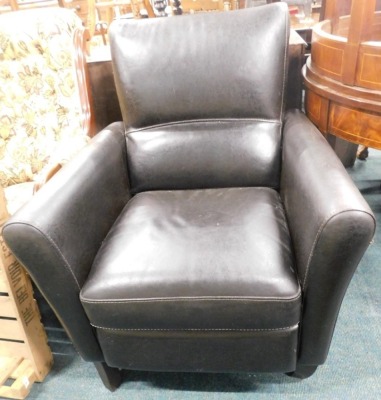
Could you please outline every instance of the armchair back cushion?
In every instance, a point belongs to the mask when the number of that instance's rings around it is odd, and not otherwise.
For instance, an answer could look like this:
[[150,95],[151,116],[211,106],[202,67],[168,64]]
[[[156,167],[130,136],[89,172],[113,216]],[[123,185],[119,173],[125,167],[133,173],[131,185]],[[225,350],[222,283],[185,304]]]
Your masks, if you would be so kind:
[[[128,160],[131,182],[131,189],[134,193],[145,190],[243,186],[256,186],[279,187],[281,122],[283,111],[289,30],[288,15],[280,4],[276,7],[258,9],[253,13],[242,9],[239,25],[225,13],[187,16],[156,21],[134,21],[118,20],[113,23],[110,33],[110,41],[118,94],[124,121],[127,127]],[[235,46],[230,46],[224,30],[235,36]],[[172,63],[178,66],[167,75],[155,72],[168,70]],[[183,30],[185,17],[187,29]],[[158,158],[154,154],[166,154]]]

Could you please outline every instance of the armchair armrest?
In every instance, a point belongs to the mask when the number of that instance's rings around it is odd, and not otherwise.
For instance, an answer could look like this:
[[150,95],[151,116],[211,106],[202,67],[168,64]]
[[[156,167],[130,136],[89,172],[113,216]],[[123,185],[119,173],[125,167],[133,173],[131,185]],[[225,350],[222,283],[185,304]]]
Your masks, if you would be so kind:
[[292,110],[286,114],[283,137],[283,159],[281,179],[281,195],[284,203],[294,247],[297,269],[303,292],[303,312],[298,365],[318,365],[323,363],[326,359],[337,317],[344,295],[357,266],[374,235],[375,221],[373,214],[341,163],[322,135],[300,111]]
[[102,361],[102,356],[96,339],[79,299],[79,292],[90,270],[94,258],[104,238],[130,197],[127,172],[126,145],[124,134],[124,127],[122,123],[114,123],[101,132],[73,159],[68,163],[42,187],[30,201],[10,218],[3,228],[3,237],[15,255],[26,268],[35,282],[54,310],[83,358],[90,361]]

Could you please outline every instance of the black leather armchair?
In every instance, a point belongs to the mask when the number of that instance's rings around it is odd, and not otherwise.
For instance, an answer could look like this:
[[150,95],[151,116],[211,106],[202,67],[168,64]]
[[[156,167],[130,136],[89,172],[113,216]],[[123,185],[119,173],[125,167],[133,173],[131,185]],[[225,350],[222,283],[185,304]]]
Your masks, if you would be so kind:
[[43,187],[29,203],[10,219],[2,231],[7,243],[27,269],[63,324],[82,357],[95,364],[106,386],[112,389],[118,385],[119,369],[174,371],[253,371],[283,372],[306,378],[326,359],[340,305],[351,278],[374,233],[375,221],[370,209],[325,140],[300,111],[283,112],[289,28],[287,6],[279,3],[261,7],[225,13],[213,13],[175,18],[137,21],[119,19],[112,24],[110,37],[116,83],[124,121],[112,124],[97,135],[88,146]]

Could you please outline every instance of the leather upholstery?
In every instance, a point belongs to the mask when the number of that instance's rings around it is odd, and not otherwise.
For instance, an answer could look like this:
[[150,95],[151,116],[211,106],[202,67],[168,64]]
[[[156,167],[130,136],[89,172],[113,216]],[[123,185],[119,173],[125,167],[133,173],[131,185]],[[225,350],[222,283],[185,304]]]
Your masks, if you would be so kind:
[[[284,89],[286,82],[287,56],[289,29],[287,15],[279,7],[259,8],[253,13],[246,10],[239,11],[240,25],[223,13],[190,16],[155,21],[149,20],[139,21],[119,19],[113,24],[110,31],[110,42],[116,79],[116,86],[124,121],[129,130],[127,135],[129,172],[133,194],[145,190],[199,188],[237,186],[262,186],[279,187],[280,123],[284,106]],[[177,32],[182,30],[186,22],[189,41],[182,37],[182,46],[178,46]],[[177,67],[164,76],[157,76],[154,71],[166,71],[171,63]],[[235,46],[227,46],[225,31],[235,38]],[[165,150],[165,157],[158,158],[153,155]],[[258,29],[266,21],[267,30]],[[221,32],[216,35],[210,35],[211,31]],[[254,141],[262,146],[253,146]],[[149,130],[136,130],[145,127]]]
[[280,121],[284,105],[284,89],[286,76],[289,29],[289,19],[284,7],[258,7],[254,10],[241,10],[235,11],[236,18],[231,18],[230,13],[207,13],[200,15],[183,16],[179,18],[132,20],[118,19],[111,25],[109,35],[118,95],[124,121],[128,127],[137,128],[158,124],[187,120],[233,118],[254,118]]
[[303,309],[303,319],[302,332],[300,340],[301,352],[300,360],[301,364],[318,365],[325,362],[340,306],[348,285],[361,258],[372,239],[375,228],[374,217],[366,202],[334,153],[330,151],[329,145],[318,131],[301,112],[295,110],[288,113],[285,119],[283,149],[283,162],[281,186],[281,193],[287,214],[297,262],[299,278],[304,292],[304,301],[309,305]]
[[[103,359],[93,332],[79,300],[79,292],[86,279],[99,246],[120,212],[129,199],[128,182],[126,166],[126,151],[123,124],[117,123],[110,126],[94,138],[91,144],[71,162],[69,163],[33,196],[27,207],[21,209],[3,229],[4,237],[18,259],[26,266],[33,266],[28,272],[59,317],[80,354],[87,360],[98,361]],[[102,169],[95,171],[98,165],[102,165]],[[89,218],[93,214],[97,218]],[[70,208],[68,204],[76,205]]]
[[[227,187],[260,186],[279,188],[281,157],[281,126],[279,122],[270,122],[251,119],[233,120],[226,119],[185,122],[162,125],[139,130],[132,130],[127,132],[128,162],[132,194],[147,190],[212,188]],[[156,157],[155,154],[164,154],[164,157]]]
[[198,372],[277,372],[294,371],[298,352],[298,326],[287,329],[270,331],[196,331],[132,331],[97,329],[97,336],[102,345],[106,361],[110,366],[136,370]]
[[[301,292],[293,267],[293,254],[284,211],[277,192],[267,188],[233,188],[227,189],[146,192],[138,194],[128,203],[111,230],[98,253],[90,274],[81,292],[81,300],[91,323],[97,330],[100,343],[108,363],[114,366],[127,366],[134,369],[151,369],[168,370],[180,363],[182,371],[200,368],[211,371],[228,371],[233,369],[230,363],[238,370],[277,370],[285,365],[291,370],[295,367],[297,338],[301,309]],[[150,351],[146,348],[144,358],[138,357],[137,349],[147,346],[147,335],[155,342],[168,343],[159,350],[165,355],[177,341],[181,355],[158,358],[156,344]],[[195,355],[206,346],[205,351],[212,353],[219,347],[224,348],[225,356],[230,358],[229,363],[218,364],[216,359],[207,367]],[[295,352],[283,352],[273,367],[267,360],[271,354],[266,351],[262,357],[258,351],[259,343],[275,350],[280,344],[293,343]],[[247,341],[248,346],[256,349],[257,355],[238,367],[237,356],[248,350],[234,344],[234,340]],[[120,354],[119,347],[109,345],[118,340],[121,347],[134,349],[135,357],[129,352]]]
[[[278,4],[222,14],[209,14],[166,20],[129,22],[121,20],[113,25],[111,39],[118,92],[125,122],[114,124],[98,135],[87,148],[52,179],[29,204],[13,216],[3,230],[6,241],[31,274],[58,314],[81,353],[88,360],[105,361],[110,367],[172,371],[233,371],[302,372],[309,373],[325,360],[342,299],[355,269],[374,234],[375,221],[371,211],[333,152],[319,133],[300,111],[291,111],[283,118],[284,69],[288,35],[287,6]],[[183,47],[178,45],[178,29],[181,33]]]
[[300,316],[300,287],[293,269],[293,254],[284,211],[277,191],[265,188],[235,188],[227,189],[146,192],[135,196],[125,208],[111,230],[98,253],[90,274],[81,292],[81,300],[90,320],[94,325],[108,328],[155,329],[272,329],[287,328],[298,324]]

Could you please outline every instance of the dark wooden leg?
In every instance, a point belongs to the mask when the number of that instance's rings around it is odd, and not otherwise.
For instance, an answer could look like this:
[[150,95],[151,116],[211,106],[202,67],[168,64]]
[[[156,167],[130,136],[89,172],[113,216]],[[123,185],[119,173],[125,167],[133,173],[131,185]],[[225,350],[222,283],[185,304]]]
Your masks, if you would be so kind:
[[171,5],[172,3],[172,8],[174,16],[175,15],[182,15],[183,11],[181,5],[181,0],[172,0]]
[[357,154],[357,158],[360,160],[366,160],[368,158],[369,152],[368,147],[366,147],[362,145],[361,144],[358,148]]
[[288,375],[288,376],[300,379],[304,379],[309,377],[314,374],[318,366],[314,365],[298,365],[295,371],[286,374]]
[[165,0],[154,0],[153,4],[155,9],[157,10],[159,18],[160,17],[165,17],[168,15],[165,13],[165,9],[167,5],[167,4]]
[[110,391],[114,391],[120,386],[121,380],[121,374],[119,369],[110,367],[107,364],[103,362],[95,362],[94,364],[102,381],[106,388],[110,390]]

